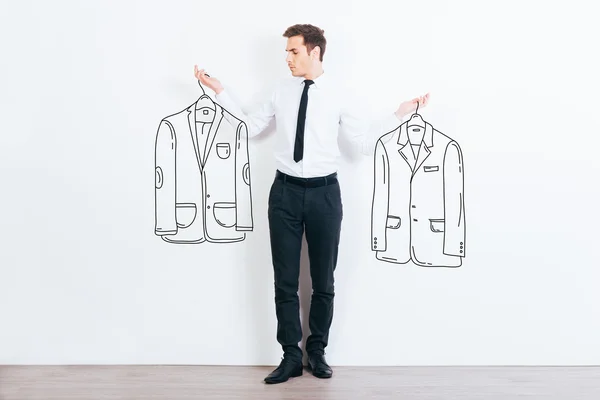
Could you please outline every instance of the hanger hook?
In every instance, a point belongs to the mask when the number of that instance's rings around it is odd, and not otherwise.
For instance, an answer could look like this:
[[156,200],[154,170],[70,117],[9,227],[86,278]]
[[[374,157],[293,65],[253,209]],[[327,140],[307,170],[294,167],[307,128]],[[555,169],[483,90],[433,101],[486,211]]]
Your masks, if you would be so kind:
[[198,84],[201,90],[202,94],[203,95],[207,93],[205,91],[201,84],[200,80],[198,80]]
[[417,107],[415,113],[416,114],[418,114],[419,105],[419,101],[417,99]]

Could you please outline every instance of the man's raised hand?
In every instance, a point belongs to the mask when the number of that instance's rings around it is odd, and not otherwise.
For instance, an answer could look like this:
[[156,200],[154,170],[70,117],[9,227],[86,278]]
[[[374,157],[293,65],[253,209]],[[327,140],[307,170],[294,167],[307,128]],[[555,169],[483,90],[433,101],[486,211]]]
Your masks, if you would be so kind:
[[223,90],[223,87],[219,80],[213,77],[211,77],[206,73],[204,69],[199,69],[197,65],[195,65],[194,70],[194,76],[204,85],[208,87],[218,94]]
[[424,95],[405,102],[401,103],[396,112],[396,114],[401,120],[407,115],[413,112],[417,109],[418,104],[419,109],[425,107],[429,103],[430,93]]

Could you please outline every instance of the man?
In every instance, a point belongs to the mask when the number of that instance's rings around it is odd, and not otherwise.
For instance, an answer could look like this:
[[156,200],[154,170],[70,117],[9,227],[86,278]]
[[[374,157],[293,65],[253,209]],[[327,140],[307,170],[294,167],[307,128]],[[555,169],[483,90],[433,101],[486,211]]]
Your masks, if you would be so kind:
[[285,353],[278,367],[265,378],[265,383],[279,383],[302,374],[302,351],[298,345],[302,338],[299,310],[298,285],[302,236],[306,234],[313,291],[309,315],[309,325],[311,333],[306,342],[309,369],[319,378],[329,378],[333,374],[324,357],[333,316],[334,290],[334,271],[336,267],[342,215],[341,191],[337,180],[338,158],[338,134],[342,135],[364,154],[373,154],[377,138],[399,126],[404,116],[415,110],[418,102],[420,107],[426,106],[429,95],[404,102],[379,125],[369,131],[356,114],[349,111],[348,98],[323,70],[322,64],[326,43],[323,30],[309,24],[297,24],[288,28],[282,35],[287,38],[287,63],[293,77],[277,86],[268,100],[254,113],[245,113],[232,99],[219,81],[195,65],[195,76],[204,85],[215,91],[217,100],[224,108],[247,124],[249,138],[254,137],[265,129],[274,117],[277,122],[277,135],[275,151],[277,166],[276,176],[269,193],[268,212],[272,258],[274,272],[277,325],[277,339]]

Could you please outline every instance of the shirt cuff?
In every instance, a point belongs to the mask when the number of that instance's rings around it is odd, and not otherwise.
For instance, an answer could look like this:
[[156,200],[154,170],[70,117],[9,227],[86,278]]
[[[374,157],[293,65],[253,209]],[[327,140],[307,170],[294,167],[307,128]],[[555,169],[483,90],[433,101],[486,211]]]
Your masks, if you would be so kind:
[[228,92],[226,88],[224,88],[219,94],[215,94],[215,98],[221,103],[228,103],[232,100],[231,99]]
[[215,98],[218,104],[221,106],[236,118],[240,119],[240,120],[244,118],[244,114],[242,109],[239,106],[233,99],[226,88],[218,94],[215,94]]

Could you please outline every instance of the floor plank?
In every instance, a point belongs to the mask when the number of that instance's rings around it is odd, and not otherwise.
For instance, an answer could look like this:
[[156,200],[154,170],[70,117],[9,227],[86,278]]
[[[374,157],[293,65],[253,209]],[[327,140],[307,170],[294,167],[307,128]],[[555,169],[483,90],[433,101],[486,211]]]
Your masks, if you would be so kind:
[[334,367],[334,376],[327,380],[318,379],[307,373],[282,384],[265,385],[262,380],[274,367],[174,366],[0,366],[0,400],[138,400],[238,399],[327,400],[371,399],[431,400],[471,399],[500,400],[518,399],[571,400],[600,400],[600,368],[594,367],[360,367]]

